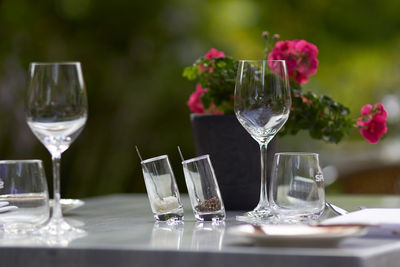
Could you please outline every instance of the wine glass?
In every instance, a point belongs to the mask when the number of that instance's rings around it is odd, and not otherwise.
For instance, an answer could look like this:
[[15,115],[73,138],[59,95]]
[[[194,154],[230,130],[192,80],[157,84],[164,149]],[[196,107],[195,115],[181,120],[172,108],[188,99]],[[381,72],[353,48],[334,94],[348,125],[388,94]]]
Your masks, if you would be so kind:
[[71,144],[81,132],[86,122],[88,109],[85,87],[80,62],[61,62],[59,63],[31,63],[29,69],[29,85],[26,97],[25,110],[27,123],[34,134],[48,150],[52,156],[53,170],[53,196],[54,200],[52,216],[49,221],[39,232],[52,235],[77,234],[85,234],[85,231],[73,227],[66,222],[63,218],[60,203],[60,168],[61,154],[68,149]]
[[277,133],[288,119],[291,105],[291,98],[286,65],[284,60],[243,60],[239,62],[235,88],[234,103],[234,110],[237,118],[241,124],[260,145],[261,163],[261,186],[259,203],[253,211],[248,212],[243,216],[238,216],[237,219],[248,221],[268,219],[271,215],[268,199],[268,191],[269,181],[267,181],[267,146],[270,141]]

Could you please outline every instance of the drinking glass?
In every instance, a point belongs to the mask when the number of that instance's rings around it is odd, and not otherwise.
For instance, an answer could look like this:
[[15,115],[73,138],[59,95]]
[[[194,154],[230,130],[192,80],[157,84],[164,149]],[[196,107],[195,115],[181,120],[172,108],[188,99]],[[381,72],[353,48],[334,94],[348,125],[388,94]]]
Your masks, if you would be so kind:
[[276,153],[274,158],[271,175],[270,198],[270,203],[272,211],[279,218],[281,222],[306,222],[317,219],[323,211],[325,206],[325,195],[323,174],[319,165],[319,158],[317,153]]
[[48,150],[52,156],[53,168],[53,194],[54,202],[52,216],[49,222],[41,231],[45,233],[53,235],[70,234],[85,234],[83,230],[75,228],[68,224],[63,218],[60,203],[60,168],[61,154],[68,149],[71,144],[81,132],[86,122],[88,109],[86,93],[80,62],[67,62],[65,63],[31,63],[29,69],[29,85],[26,97],[26,105],[25,110],[27,123],[34,134]]
[[174,174],[173,172],[167,155],[164,155],[152,158],[141,161],[142,169],[147,192],[154,218],[158,221],[179,222],[184,219],[184,212],[179,193]]
[[197,221],[208,221],[219,222],[225,220],[225,210],[216,178],[215,173],[210,160],[209,155],[204,155],[197,157],[182,161],[185,179],[194,215]]
[[45,223],[48,219],[50,214],[47,183],[41,160],[2,160],[0,163],[0,201],[2,207],[0,213],[0,225],[2,224],[6,233],[26,233],[32,231],[37,227]]
[[261,182],[260,199],[258,204],[253,211],[248,212],[243,216],[238,216],[237,219],[247,221],[268,219],[271,214],[268,199],[268,189],[269,183],[267,179],[267,146],[270,141],[277,133],[288,119],[291,106],[291,99],[288,78],[285,61],[281,60],[242,60],[239,62],[234,97],[234,108],[235,114],[240,123],[259,144],[261,157]]

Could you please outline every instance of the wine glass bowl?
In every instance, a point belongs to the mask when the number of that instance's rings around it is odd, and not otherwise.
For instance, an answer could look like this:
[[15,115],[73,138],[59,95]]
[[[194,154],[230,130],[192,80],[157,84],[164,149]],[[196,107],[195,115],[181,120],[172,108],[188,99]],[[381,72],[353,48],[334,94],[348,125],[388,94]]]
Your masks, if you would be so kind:
[[60,153],[60,154],[67,150],[71,144],[76,138],[79,134],[83,128],[87,119],[86,115],[76,119],[65,121],[45,121],[37,120],[30,118],[27,119],[27,122],[30,128],[35,135],[43,144],[47,148],[51,154]]
[[[290,92],[286,76],[285,61],[269,61],[265,60],[255,61],[240,61],[235,93],[235,101],[234,106],[236,117],[242,125],[257,142],[268,142],[272,139],[287,120],[289,114],[291,103]],[[268,62],[273,62],[273,64],[266,64]],[[275,66],[272,70],[270,65]]]
[[64,152],[76,138],[85,125],[87,118],[87,102],[80,62],[72,62],[70,63],[31,63],[30,68],[30,79],[26,101],[26,118],[29,126],[35,135],[44,145],[49,150],[51,154]]
[[25,104],[25,111],[27,123],[34,134],[48,150],[52,156],[53,166],[53,196],[54,200],[53,213],[51,218],[47,225],[42,229],[43,233],[59,235],[62,234],[82,234],[82,230],[74,228],[64,221],[61,210],[60,201],[60,166],[61,154],[68,148],[81,132],[86,122],[88,109],[86,93],[80,62],[61,62],[59,63],[31,63],[29,69],[29,84]]
[[290,90],[286,68],[285,61],[281,60],[242,60],[239,63],[235,89],[234,102],[234,109],[237,119],[246,130],[260,145],[261,163],[261,186],[260,199],[259,203],[255,209],[239,219],[267,219],[270,215],[270,211],[268,199],[267,161],[267,145],[282,127],[287,120],[289,115],[291,104]]

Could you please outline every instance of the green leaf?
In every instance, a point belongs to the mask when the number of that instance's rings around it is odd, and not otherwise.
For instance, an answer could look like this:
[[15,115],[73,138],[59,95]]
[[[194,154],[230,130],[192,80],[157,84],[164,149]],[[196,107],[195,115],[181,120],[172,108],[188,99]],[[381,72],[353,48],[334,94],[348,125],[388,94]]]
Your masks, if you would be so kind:
[[200,73],[200,69],[197,65],[195,66],[189,66],[185,68],[182,75],[189,80],[195,80]]
[[203,104],[204,109],[208,109],[210,107],[211,101],[210,93],[208,92],[207,92],[203,94],[201,98],[201,100]]
[[217,62],[217,64],[216,64],[218,68],[223,68],[227,66],[227,63],[225,62]]

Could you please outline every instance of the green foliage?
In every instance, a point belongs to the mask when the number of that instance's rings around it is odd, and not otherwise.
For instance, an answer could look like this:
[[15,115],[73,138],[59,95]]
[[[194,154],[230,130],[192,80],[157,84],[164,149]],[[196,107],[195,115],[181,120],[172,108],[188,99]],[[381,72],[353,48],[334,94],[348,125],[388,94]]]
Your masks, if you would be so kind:
[[292,89],[292,109],[289,118],[284,127],[280,132],[280,136],[287,134],[295,135],[301,130],[308,130],[310,136],[314,139],[321,139],[330,143],[339,143],[345,135],[349,134],[350,130],[354,125],[353,121],[349,116],[349,109],[341,104],[336,102],[328,96],[319,96],[311,92],[303,93],[297,89]]
[[223,111],[226,114],[233,114],[233,97],[238,63],[239,62],[230,57],[225,57],[209,59],[202,57],[197,60],[193,65],[185,68],[182,75],[189,80],[196,80],[203,88],[207,88],[202,97],[202,102],[205,109],[209,109],[212,104],[214,104],[216,109]]
[[185,77],[189,80],[193,80],[197,78],[197,77],[200,73],[200,68],[197,66],[189,66],[185,68],[183,73],[183,77]]

